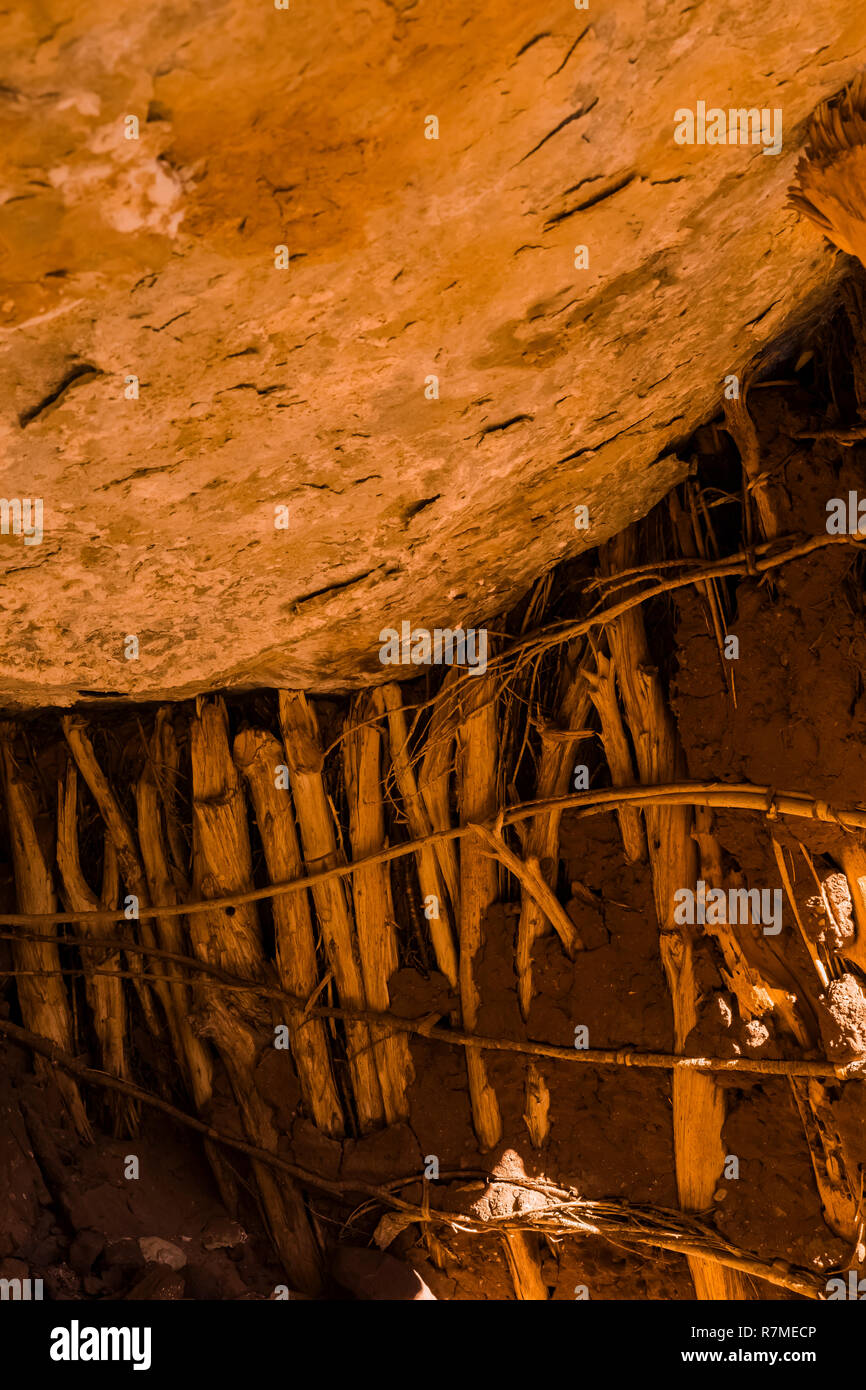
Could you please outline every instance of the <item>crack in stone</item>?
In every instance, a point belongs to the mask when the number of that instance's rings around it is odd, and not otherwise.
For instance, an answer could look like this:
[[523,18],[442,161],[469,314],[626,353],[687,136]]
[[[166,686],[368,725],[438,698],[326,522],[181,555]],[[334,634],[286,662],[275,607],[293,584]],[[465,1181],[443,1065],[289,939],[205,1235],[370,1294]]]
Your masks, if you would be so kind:
[[290,606],[295,608],[316,598],[331,594],[348,588],[360,583],[371,575],[375,573],[379,567],[374,567],[366,571],[343,581],[336,583],[306,594],[292,600]]
[[559,67],[551,74],[547,80],[550,80],[561,72],[571,57],[574,51],[583,38],[589,31],[592,26],[587,25],[571,46]]
[[432,497],[420,500],[411,504],[407,507],[405,515],[407,520],[411,520],[424,509],[434,504],[439,498],[441,494],[438,494]]
[[104,374],[101,369],[89,363],[80,363],[68,371],[55,388],[54,388],[34,406],[19,415],[19,426],[24,429],[52,406],[58,402],[69,389],[77,383],[81,383],[85,379],[91,379]]
[[526,43],[523,46],[517,53],[516,58],[520,57],[538,42],[547,37],[551,37],[549,31],[545,31],[536,35]]
[[483,427],[478,436],[478,445],[482,442],[485,437],[491,434],[505,431],[521,423],[534,421],[534,416],[526,414],[519,414],[505,421]]
[[557,126],[541,139],[518,163],[522,163],[538,150],[569,124],[579,119],[590,112],[599,103],[596,96],[587,106],[583,106],[563,119]]
[[566,209],[552,217],[544,226],[545,231],[566,220],[578,213],[583,212],[591,208],[628,187],[638,177],[636,172],[632,171],[604,189],[570,209]]
[[597,443],[591,444],[575,451],[557,460],[558,465],[575,459],[587,453],[593,453],[605,447],[624,434],[635,428],[640,424],[651,418],[654,412],[650,412],[639,420],[632,423],[608,438]]

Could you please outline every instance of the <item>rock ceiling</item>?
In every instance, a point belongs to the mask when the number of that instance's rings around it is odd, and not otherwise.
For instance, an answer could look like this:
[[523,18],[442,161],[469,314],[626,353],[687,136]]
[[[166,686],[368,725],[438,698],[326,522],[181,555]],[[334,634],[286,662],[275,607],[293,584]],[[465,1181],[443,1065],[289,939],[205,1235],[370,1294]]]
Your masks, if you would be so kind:
[[[840,258],[785,205],[807,118],[866,61],[866,20],[848,0],[813,0],[792,22],[783,7],[746,3],[551,3],[335,3],[331,0],[123,5],[100,0],[47,0],[4,15],[0,202],[0,379],[3,405],[0,498],[42,500],[43,539],[0,533],[0,703],[8,708],[74,702],[91,692],[164,699],[222,686],[282,685],[327,691],[381,678],[377,637],[384,626],[482,624],[560,558],[604,538],[645,512],[685,470],[676,446],[719,407],[723,381],[773,342],[793,343],[832,285]],[[674,112],[697,103],[782,109],[783,149],[677,144]],[[589,507],[589,530],[575,529],[575,506]]]

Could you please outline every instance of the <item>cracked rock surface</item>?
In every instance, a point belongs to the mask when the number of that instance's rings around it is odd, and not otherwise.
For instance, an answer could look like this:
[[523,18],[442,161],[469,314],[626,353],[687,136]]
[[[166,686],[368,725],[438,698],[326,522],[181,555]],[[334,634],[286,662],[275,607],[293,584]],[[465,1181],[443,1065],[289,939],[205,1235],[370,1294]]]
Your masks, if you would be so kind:
[[[640,517],[686,471],[676,445],[718,409],[725,374],[742,371],[771,342],[792,345],[833,284],[838,257],[784,205],[808,117],[866,61],[866,22],[849,0],[815,0],[796,14],[739,0],[686,6],[631,0],[579,10],[562,3],[292,3],[288,11],[240,0],[119,7],[107,0],[45,0],[5,15],[0,226],[0,498],[43,500],[43,541],[0,533],[0,706],[70,703],[108,693],[143,699],[183,697],[206,689],[276,684],[322,691],[378,680],[381,627],[480,625],[505,608],[547,567]],[[696,103],[783,109],[784,148],[676,145],[673,113]],[[574,529],[578,504],[589,506],[589,531]],[[138,637],[139,659],[126,660],[127,636]],[[589,267],[574,268],[577,245],[588,248]]]

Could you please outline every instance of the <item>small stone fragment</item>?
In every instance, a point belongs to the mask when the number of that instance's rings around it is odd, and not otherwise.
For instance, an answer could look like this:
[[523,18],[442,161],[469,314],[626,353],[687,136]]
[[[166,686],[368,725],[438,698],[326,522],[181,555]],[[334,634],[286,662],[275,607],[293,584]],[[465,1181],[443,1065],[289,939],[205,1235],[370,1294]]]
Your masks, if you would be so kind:
[[203,1229],[201,1241],[204,1250],[228,1249],[245,1243],[248,1238],[246,1231],[242,1228],[238,1222],[226,1217],[216,1217],[209,1221]]
[[187,1264],[187,1256],[178,1246],[158,1236],[140,1237],[138,1242],[142,1255],[147,1263],[160,1263],[173,1270],[179,1270]]

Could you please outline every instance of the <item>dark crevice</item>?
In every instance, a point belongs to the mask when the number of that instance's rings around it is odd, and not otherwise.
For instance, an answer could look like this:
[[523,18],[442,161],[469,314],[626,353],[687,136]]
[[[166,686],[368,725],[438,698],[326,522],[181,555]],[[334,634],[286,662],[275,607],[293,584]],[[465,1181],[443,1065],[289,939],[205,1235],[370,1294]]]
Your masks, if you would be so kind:
[[151,325],[145,325],[149,330],[158,333],[163,331],[173,323],[184,317],[189,316],[191,310],[186,310],[178,313],[158,327]]
[[588,31],[591,26],[587,25],[571,46],[559,67],[550,75],[550,78],[555,77],[565,67],[576,48]]
[[376,566],[358,575],[353,576],[345,581],[339,582],[308,593],[292,600],[290,606],[295,607],[319,597],[337,592],[357,584],[376,572]]
[[628,425],[609,438],[583,447],[557,460],[558,465],[578,458],[586,453],[595,452],[607,446],[622,435],[627,433],[653,416],[651,412],[639,420]]
[[62,379],[58,385],[33,407],[19,414],[19,423],[22,429],[25,428],[53,405],[77,382],[103,375],[100,369],[89,363],[80,363],[70,370]]
[[411,520],[413,518],[424,509],[434,504],[440,498],[440,493],[434,496],[411,504],[407,507],[405,515],[407,520]]
[[494,433],[503,432],[516,425],[526,422],[531,422],[535,417],[527,414],[519,414],[505,421],[490,425],[482,429],[478,437],[479,444],[486,436]]
[[563,119],[557,126],[541,139],[518,163],[522,163],[537,151],[565,127],[589,113],[598,103],[597,96],[587,106],[583,106]]
[[585,211],[593,207],[627,187],[637,178],[637,174],[632,171],[604,189],[598,192],[582,202],[557,214],[545,224],[545,231],[577,214]]
[[754,318],[748,321],[745,326],[753,326],[759,323],[772,309],[775,305],[779,303],[779,299],[776,299]]
[[536,35],[526,43],[523,46],[518,52],[516,56],[518,58],[521,56],[537,43],[543,39],[550,36],[549,32],[545,31]]
[[217,393],[218,395],[233,391],[248,390],[254,390],[258,396],[266,396],[280,390],[286,389],[287,383],[278,383],[264,387],[258,387],[255,383],[249,382],[242,382],[228,388],[224,388]]

